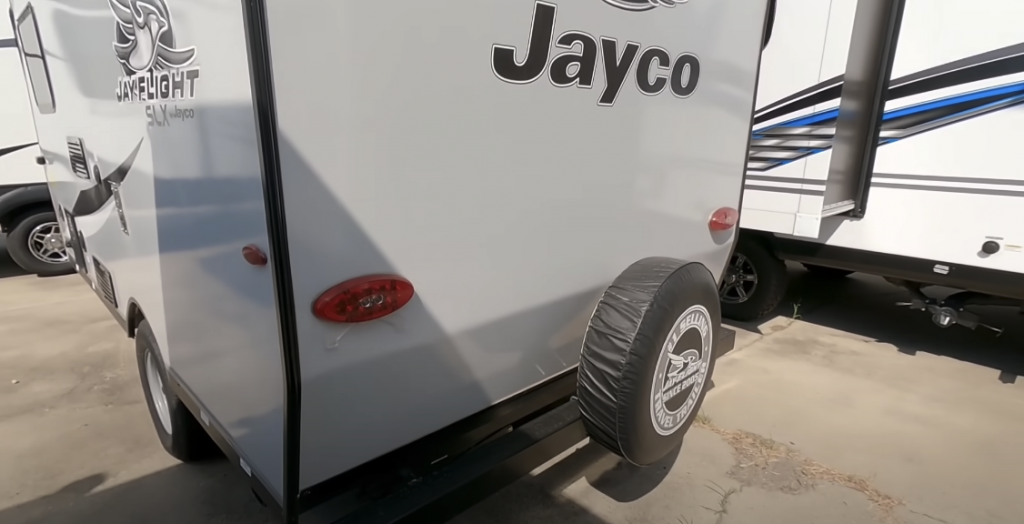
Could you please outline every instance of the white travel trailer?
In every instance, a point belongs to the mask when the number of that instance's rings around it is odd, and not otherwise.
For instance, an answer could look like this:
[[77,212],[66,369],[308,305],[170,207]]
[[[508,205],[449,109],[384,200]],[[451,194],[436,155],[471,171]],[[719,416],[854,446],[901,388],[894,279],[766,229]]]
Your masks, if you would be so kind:
[[74,270],[64,249],[63,239],[47,187],[45,170],[37,163],[39,152],[33,123],[31,107],[12,25],[4,21],[0,26],[0,233],[6,234],[6,249],[15,263],[28,272],[43,275],[67,273]]
[[[786,272],[782,260],[804,263],[813,272],[835,276],[858,272],[880,275],[912,292],[911,308],[929,311],[937,325],[978,327],[980,319],[965,308],[972,304],[1020,307],[1024,302],[1024,175],[1017,157],[1024,114],[1024,2],[1012,0],[979,0],[968,3],[950,0],[779,0],[774,32],[764,52],[743,203],[739,245],[721,289],[724,316],[747,321],[774,309],[785,292]],[[931,284],[963,290],[940,300],[923,294],[920,289]]]
[[740,202],[759,60],[770,1],[607,0],[391,2],[306,1],[11,0],[33,100],[35,122],[54,200],[77,268],[136,342],[140,375],[156,431],[168,452],[184,461],[201,457],[211,439],[248,476],[258,497],[291,522],[391,522],[415,515],[436,523],[589,436],[636,465],[654,464],[678,446],[706,393],[716,353],[732,342],[721,330],[717,283],[730,257]]

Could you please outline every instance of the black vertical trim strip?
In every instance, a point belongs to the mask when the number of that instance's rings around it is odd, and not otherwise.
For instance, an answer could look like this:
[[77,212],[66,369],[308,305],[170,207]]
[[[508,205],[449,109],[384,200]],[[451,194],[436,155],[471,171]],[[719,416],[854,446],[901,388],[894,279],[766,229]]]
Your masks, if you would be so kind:
[[866,139],[858,175],[858,185],[854,198],[855,206],[849,215],[855,218],[861,218],[865,216],[876,154],[879,144],[881,125],[888,96],[888,89],[904,12],[905,0],[891,0],[885,35],[879,59],[881,70],[872,94],[872,105],[868,125],[869,133]]
[[764,50],[770,42],[774,27],[777,9],[777,0],[768,0],[766,20],[761,49]]
[[[748,129],[753,129],[755,123],[757,96],[760,79],[761,64],[764,50],[775,22],[775,15],[776,5],[775,0],[768,0],[765,5],[765,15],[762,32],[761,44],[757,57],[753,92],[751,97],[750,116],[750,124]],[[748,132],[746,146],[744,150],[744,161],[741,166],[741,174],[740,195],[737,209],[739,216],[733,230],[733,237],[727,258],[720,275],[716,275],[716,286],[721,283],[727,271],[738,243],[740,232],[739,222],[742,218],[743,203],[747,178],[747,162],[753,139],[753,133]]]
[[256,127],[261,153],[260,157],[271,265],[279,324],[284,386],[283,413],[284,422],[283,459],[284,472],[282,502],[285,524],[298,523],[298,499],[300,478],[301,378],[293,286],[287,237],[285,205],[277,133],[276,111],[265,0],[242,0]]

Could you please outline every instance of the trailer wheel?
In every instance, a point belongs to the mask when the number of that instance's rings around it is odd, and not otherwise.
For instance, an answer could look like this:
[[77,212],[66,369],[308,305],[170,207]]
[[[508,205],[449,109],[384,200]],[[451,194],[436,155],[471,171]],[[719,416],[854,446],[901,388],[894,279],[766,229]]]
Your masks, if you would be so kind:
[[802,264],[807,271],[816,276],[829,279],[841,279],[855,272],[848,270],[809,264]]
[[623,272],[604,293],[593,314],[585,336],[579,369],[578,397],[583,420],[591,439],[636,465],[645,466],[655,463],[677,447],[699,411],[714,369],[715,338],[720,326],[720,309],[714,278],[704,265],[665,258],[648,258],[635,263]]
[[211,457],[215,451],[215,446],[203,428],[171,388],[155,337],[147,320],[142,320],[136,331],[136,349],[138,365],[144,394],[149,411],[160,442],[168,453],[182,462],[192,462]]
[[17,265],[27,272],[42,276],[55,276],[74,272],[74,267],[69,258],[56,214],[51,210],[32,211],[22,215],[15,220],[7,237],[7,248],[11,257]]
[[785,263],[771,252],[765,244],[756,237],[741,236],[739,240],[721,284],[719,291],[722,304],[722,316],[739,321],[752,321],[765,315],[777,307],[785,293],[787,282],[787,275]]

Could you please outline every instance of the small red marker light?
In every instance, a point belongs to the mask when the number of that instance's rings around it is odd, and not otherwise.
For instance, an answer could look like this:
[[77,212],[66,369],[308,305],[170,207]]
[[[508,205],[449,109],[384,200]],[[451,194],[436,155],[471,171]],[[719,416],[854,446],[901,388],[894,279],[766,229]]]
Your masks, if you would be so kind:
[[410,301],[414,294],[413,285],[407,280],[398,276],[380,275],[371,275],[350,280],[337,285],[322,293],[313,303],[313,313],[316,318],[326,321],[341,323],[355,323],[371,321],[392,314]]
[[709,221],[709,229],[713,231],[726,231],[731,229],[738,224],[739,214],[737,210],[729,207],[723,207],[715,211],[712,215]]
[[267,257],[263,251],[258,247],[252,244],[242,247],[242,254],[247,263],[254,266],[265,266],[267,263]]

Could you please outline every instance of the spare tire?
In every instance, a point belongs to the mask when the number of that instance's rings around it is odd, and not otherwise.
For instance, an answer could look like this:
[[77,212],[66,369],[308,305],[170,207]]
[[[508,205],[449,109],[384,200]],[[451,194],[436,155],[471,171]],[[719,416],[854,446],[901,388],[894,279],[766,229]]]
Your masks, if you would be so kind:
[[704,265],[667,258],[647,258],[633,264],[622,273],[605,292],[594,311],[584,339],[579,370],[578,398],[585,427],[593,440],[638,466],[652,465],[677,447],[699,411],[714,369],[715,339],[721,320],[719,298],[714,277]]

